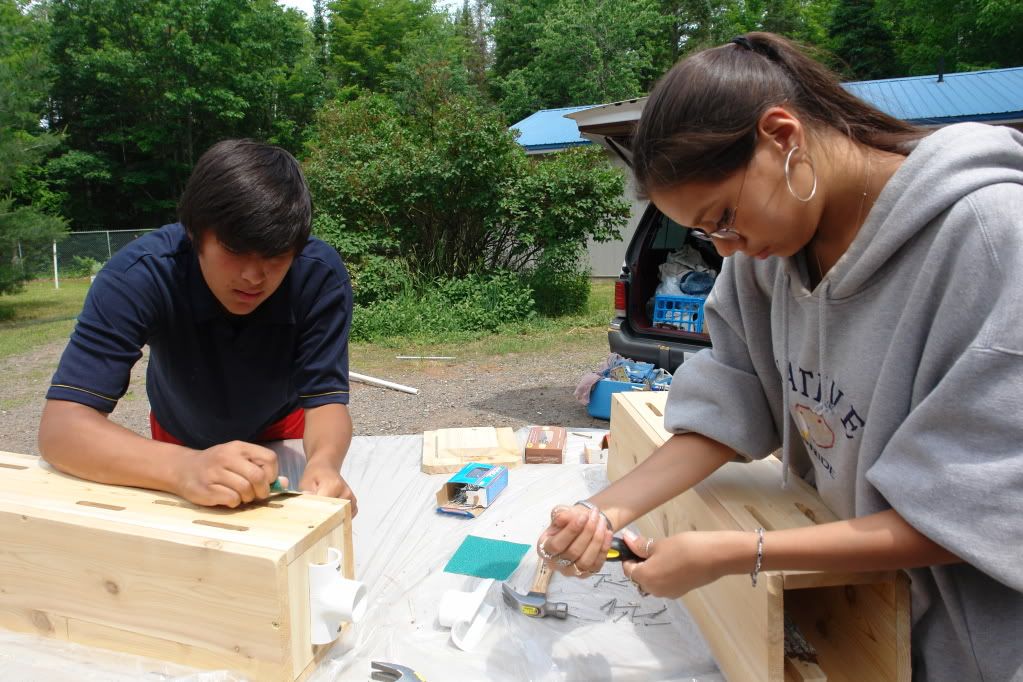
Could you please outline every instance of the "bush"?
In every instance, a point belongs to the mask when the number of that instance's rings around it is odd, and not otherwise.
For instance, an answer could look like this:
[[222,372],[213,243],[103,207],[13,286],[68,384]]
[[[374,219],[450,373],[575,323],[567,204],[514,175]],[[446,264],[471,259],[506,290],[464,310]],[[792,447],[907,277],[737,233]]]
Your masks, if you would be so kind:
[[526,281],[533,292],[535,306],[538,313],[547,317],[555,317],[579,313],[586,309],[590,293],[589,273],[577,272],[540,267],[528,274]]
[[95,275],[102,269],[103,264],[92,257],[74,256],[70,266],[65,267],[64,272],[64,277],[87,277]]
[[514,273],[499,273],[487,276],[471,276],[459,279],[437,279],[430,286],[418,291],[408,291],[394,298],[382,300],[355,309],[351,335],[353,340],[374,341],[396,337],[429,339],[435,341],[446,338],[470,338],[495,331],[505,323],[531,319],[536,315],[532,297],[533,291]]
[[411,115],[405,115],[396,103],[381,95],[366,95],[352,102],[328,105],[319,113],[304,168],[319,215],[317,233],[336,246],[356,273],[368,256],[402,259],[410,270],[425,278],[454,277],[501,270],[523,272],[551,260],[549,251],[576,253],[592,238],[599,241],[613,240],[629,215],[629,206],[622,198],[624,179],[599,149],[570,149],[540,160],[527,158],[498,111],[462,96],[437,97]]

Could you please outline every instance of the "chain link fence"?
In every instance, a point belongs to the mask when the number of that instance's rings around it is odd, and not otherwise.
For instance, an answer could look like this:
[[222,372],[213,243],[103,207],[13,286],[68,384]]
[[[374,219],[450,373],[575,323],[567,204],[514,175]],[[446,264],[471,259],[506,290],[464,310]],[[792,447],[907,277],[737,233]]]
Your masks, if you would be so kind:
[[32,247],[18,243],[17,248],[17,256],[26,275],[33,279],[52,279],[56,288],[62,279],[90,277],[95,274],[119,249],[151,230],[120,230],[73,232],[43,247],[36,245]]

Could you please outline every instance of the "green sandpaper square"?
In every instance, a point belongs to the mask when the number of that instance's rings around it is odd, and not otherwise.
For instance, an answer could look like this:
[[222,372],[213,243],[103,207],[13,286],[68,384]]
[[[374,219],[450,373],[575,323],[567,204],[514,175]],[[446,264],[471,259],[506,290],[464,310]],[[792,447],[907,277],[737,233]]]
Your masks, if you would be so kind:
[[478,537],[468,535],[445,567],[443,571],[454,573],[504,581],[512,575],[530,545]]

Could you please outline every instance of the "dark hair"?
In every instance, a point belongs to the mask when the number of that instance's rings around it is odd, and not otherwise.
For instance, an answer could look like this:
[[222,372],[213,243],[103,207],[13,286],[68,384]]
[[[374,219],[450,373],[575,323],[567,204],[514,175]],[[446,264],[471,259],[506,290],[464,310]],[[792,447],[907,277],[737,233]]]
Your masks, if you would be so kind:
[[178,218],[195,242],[208,230],[212,230],[220,242],[230,250],[242,253],[257,253],[268,257],[301,250],[308,239],[311,228],[312,207],[308,187],[297,160],[284,149],[245,139],[230,139],[216,143],[201,156],[190,177],[178,205]]
[[750,161],[756,144],[757,126],[761,114],[770,107],[787,103],[811,130],[828,126],[867,146],[900,153],[903,143],[926,134],[922,130],[876,109],[846,91],[829,69],[805,54],[796,44],[776,34],[756,32],[732,39],[729,43],[693,54],[674,66],[655,86],[648,99],[632,142],[633,168],[640,193],[646,196],[651,189],[667,188],[695,178],[713,181],[727,176]]

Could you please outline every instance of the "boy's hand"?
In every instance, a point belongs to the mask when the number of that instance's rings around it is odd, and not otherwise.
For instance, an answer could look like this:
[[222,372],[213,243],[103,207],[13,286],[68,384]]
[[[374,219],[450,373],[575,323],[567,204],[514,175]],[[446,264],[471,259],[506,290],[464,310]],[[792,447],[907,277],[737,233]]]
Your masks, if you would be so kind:
[[353,518],[357,513],[358,509],[355,495],[340,473],[331,466],[309,463],[306,467],[299,485],[300,490],[318,495],[347,499],[351,504]]
[[177,494],[195,504],[210,506],[221,505],[234,508],[244,503],[268,497],[270,484],[278,477],[277,455],[270,449],[247,442],[234,441],[199,451],[196,455],[183,458],[179,475]]

